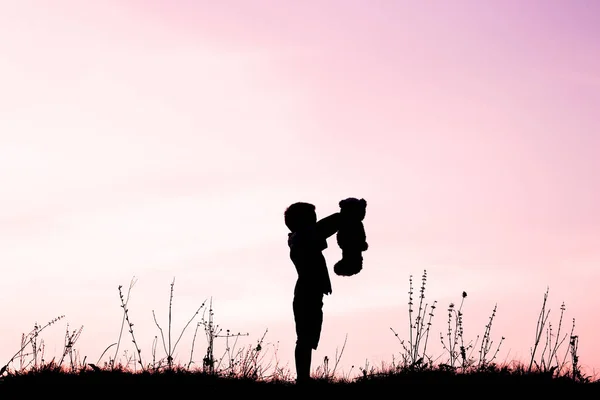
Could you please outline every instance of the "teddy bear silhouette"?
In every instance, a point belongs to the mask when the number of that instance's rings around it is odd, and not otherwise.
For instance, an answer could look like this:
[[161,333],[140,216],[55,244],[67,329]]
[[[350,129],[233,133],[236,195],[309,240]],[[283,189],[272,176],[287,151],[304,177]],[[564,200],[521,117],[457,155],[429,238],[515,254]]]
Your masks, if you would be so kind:
[[339,247],[342,251],[342,257],[334,266],[334,271],[337,275],[344,276],[351,276],[360,272],[363,267],[363,258],[362,253],[368,249],[363,221],[366,214],[366,200],[350,197],[339,202],[340,210],[340,225],[336,237],[337,242]]

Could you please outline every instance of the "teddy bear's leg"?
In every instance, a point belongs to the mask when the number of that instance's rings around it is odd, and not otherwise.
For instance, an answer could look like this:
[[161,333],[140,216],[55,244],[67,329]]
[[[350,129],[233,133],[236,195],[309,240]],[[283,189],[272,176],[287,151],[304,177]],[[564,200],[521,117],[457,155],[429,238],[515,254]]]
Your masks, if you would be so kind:
[[350,268],[348,260],[344,258],[345,259],[340,260],[340,261],[337,266],[337,274],[343,276],[348,276],[349,274],[349,270]]
[[338,275],[343,276],[347,276],[351,275],[352,266],[351,268],[352,261],[351,257],[347,251],[342,251],[342,257],[334,266],[334,272]]
[[363,259],[362,255],[359,251],[352,259],[351,270],[352,275],[356,274],[362,270]]
[[342,251],[342,259],[334,265],[334,271],[337,275],[344,276],[350,276],[354,275],[362,270],[362,262],[363,260],[361,252],[354,249],[351,251]]

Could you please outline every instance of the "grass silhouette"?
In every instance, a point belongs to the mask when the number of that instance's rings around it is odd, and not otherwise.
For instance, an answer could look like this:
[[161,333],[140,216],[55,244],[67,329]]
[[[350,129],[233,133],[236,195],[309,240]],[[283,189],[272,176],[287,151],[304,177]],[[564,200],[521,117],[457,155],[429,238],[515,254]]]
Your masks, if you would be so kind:
[[[238,339],[246,334],[223,330],[214,320],[212,299],[203,301],[177,337],[172,330],[172,310],[175,279],[170,286],[168,321],[164,330],[152,310],[154,321],[160,333],[160,344],[156,335],[149,358],[143,358],[136,337],[128,306],[131,291],[137,281],[133,278],[125,295],[121,285],[118,289],[123,316],[118,340],[106,348],[95,363],[88,362],[87,357],[81,358],[75,347],[83,329],[66,330],[64,347],[59,357],[45,360],[42,333],[64,317],[59,315],[44,325],[35,324],[30,332],[22,335],[20,348],[0,369],[0,395],[13,389],[32,391],[39,389],[45,392],[53,388],[86,387],[98,395],[102,393],[110,394],[114,388],[126,388],[137,394],[152,393],[167,388],[169,394],[186,393],[190,390],[219,394],[234,393],[282,393],[307,389],[323,392],[354,394],[363,389],[370,393],[387,393],[394,384],[412,387],[428,387],[446,385],[474,388],[482,384],[490,388],[526,387],[563,388],[573,395],[576,388],[600,393],[600,381],[584,374],[579,366],[578,341],[573,320],[570,332],[564,332],[563,321],[565,305],[561,304],[559,324],[555,329],[549,319],[548,288],[544,295],[529,362],[496,363],[496,358],[505,337],[495,343],[491,336],[496,310],[494,306],[482,335],[470,342],[465,342],[462,309],[468,293],[463,292],[458,307],[453,302],[447,306],[447,329],[439,338],[444,353],[434,359],[427,349],[437,302],[428,303],[426,296],[427,270],[422,275],[418,294],[415,299],[412,274],[409,278],[408,339],[404,340],[394,329],[390,328],[399,341],[401,348],[400,356],[387,365],[378,368],[366,366],[358,370],[356,376],[340,375],[337,369],[346,344],[336,353],[332,368],[327,357],[312,373],[313,382],[304,386],[296,385],[290,370],[266,359],[265,332],[254,345],[238,347]],[[189,360],[174,360],[175,352],[185,332],[196,319]],[[207,348],[200,365],[193,361],[198,332],[202,330],[206,336]],[[122,342],[128,333],[136,351],[119,357]],[[219,357],[215,353],[215,341],[224,341],[225,349]],[[164,357],[156,357],[159,344]]]

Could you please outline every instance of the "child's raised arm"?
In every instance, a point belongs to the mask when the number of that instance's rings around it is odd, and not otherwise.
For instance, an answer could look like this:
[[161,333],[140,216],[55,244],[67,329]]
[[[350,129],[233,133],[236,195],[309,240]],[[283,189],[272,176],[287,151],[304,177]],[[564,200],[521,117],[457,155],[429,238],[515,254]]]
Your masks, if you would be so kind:
[[335,213],[321,219],[317,223],[316,231],[318,236],[324,240],[335,234],[338,231],[340,222],[340,212]]

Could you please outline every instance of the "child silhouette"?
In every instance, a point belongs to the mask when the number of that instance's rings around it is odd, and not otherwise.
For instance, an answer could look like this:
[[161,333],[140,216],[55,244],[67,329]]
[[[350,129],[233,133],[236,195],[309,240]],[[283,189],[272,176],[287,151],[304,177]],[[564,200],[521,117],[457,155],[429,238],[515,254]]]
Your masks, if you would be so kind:
[[339,228],[340,213],[335,213],[317,221],[315,205],[304,202],[298,202],[290,205],[285,211],[284,216],[285,223],[289,230],[288,239],[289,253],[298,275],[294,290],[293,309],[296,333],[295,360],[297,378],[296,382],[300,384],[310,381],[310,370],[312,350],[316,350],[319,343],[323,319],[323,296],[333,293],[326,263],[322,251],[328,247],[326,239],[335,234]]

